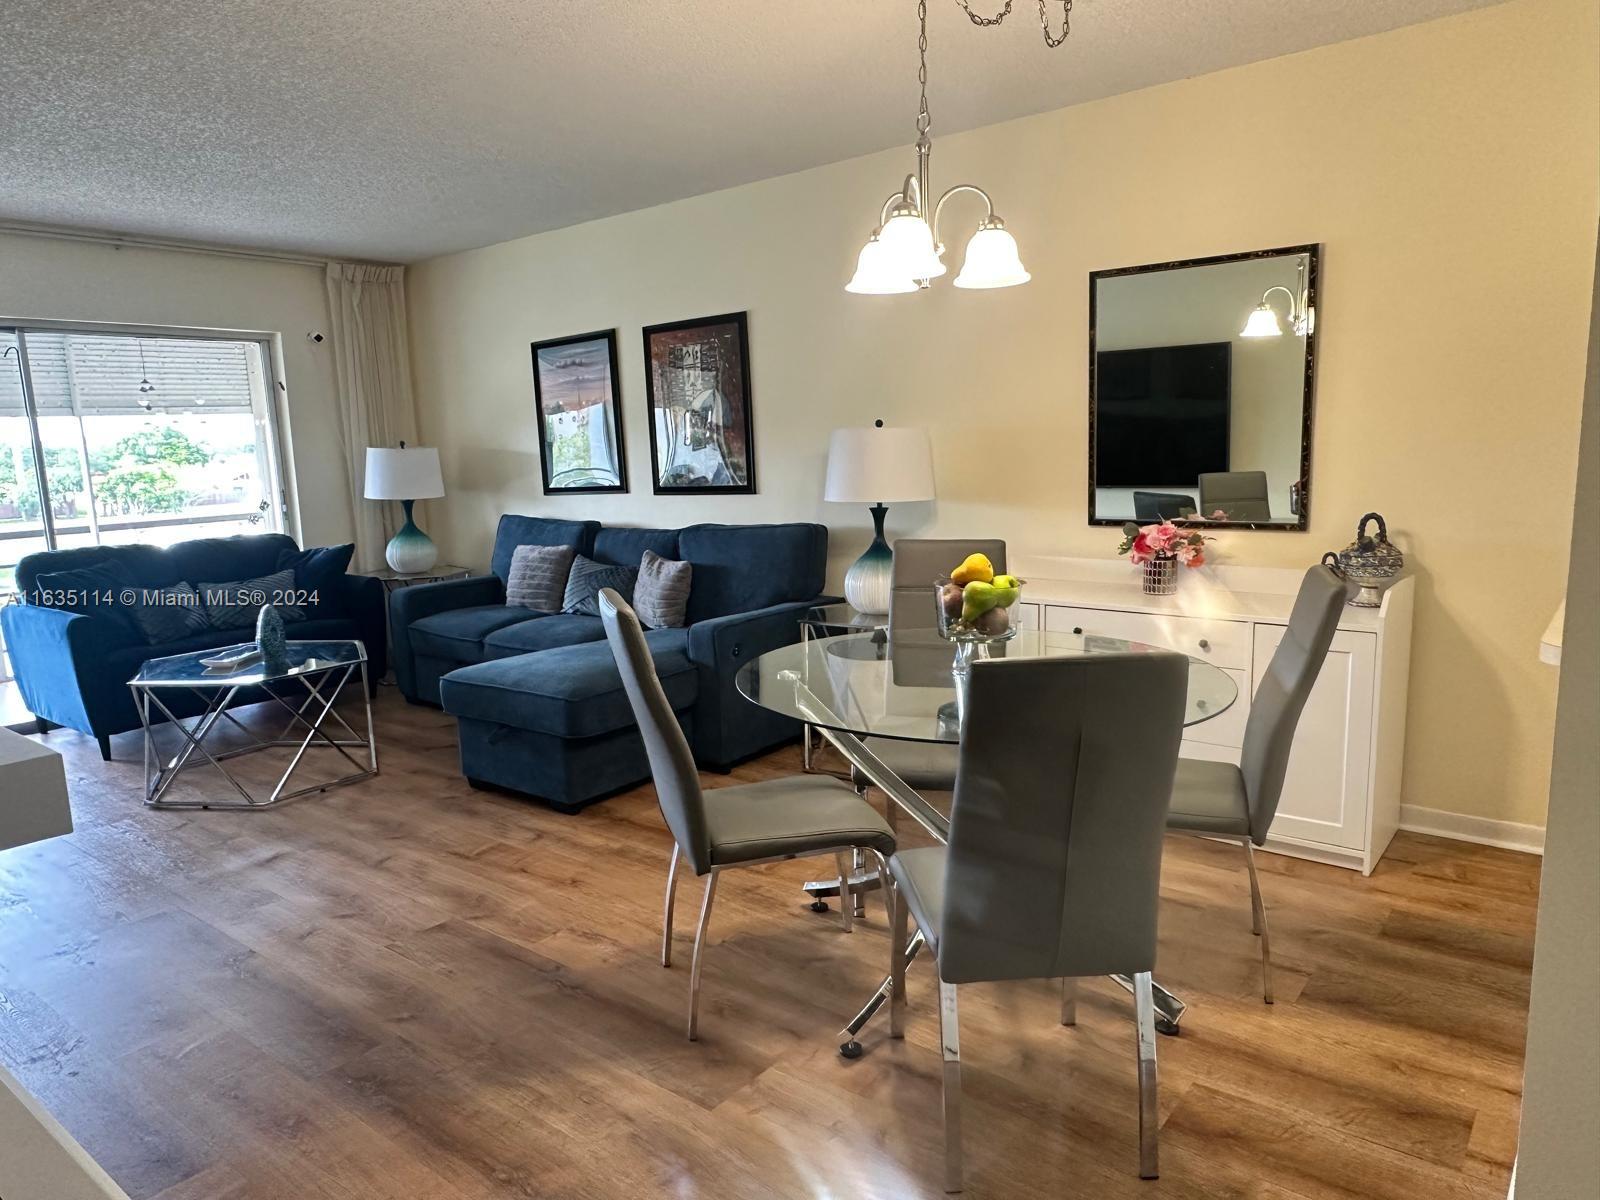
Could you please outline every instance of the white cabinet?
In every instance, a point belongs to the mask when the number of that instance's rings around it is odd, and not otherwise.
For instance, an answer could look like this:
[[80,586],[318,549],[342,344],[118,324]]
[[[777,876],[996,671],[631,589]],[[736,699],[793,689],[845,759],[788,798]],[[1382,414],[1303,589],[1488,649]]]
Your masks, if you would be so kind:
[[[1360,851],[1367,845],[1370,771],[1372,758],[1376,634],[1338,631],[1297,726],[1285,782],[1271,836]],[[1254,633],[1255,661],[1251,689],[1259,685],[1274,651],[1286,632],[1283,626],[1256,624]]]
[[[1298,724],[1283,792],[1265,848],[1371,872],[1398,827],[1413,584],[1404,578],[1387,590],[1381,610],[1346,608],[1317,681]],[[1240,688],[1237,702],[1225,714],[1186,729],[1183,756],[1238,763],[1253,696],[1284,633],[1301,572],[1250,567],[1239,572],[1248,588],[1200,587],[1185,580],[1177,597],[1146,598],[1137,587],[1104,582],[1105,573],[1082,579],[1041,579],[1042,569],[1028,575],[1029,610],[1041,605],[1044,630],[1071,635],[1114,637],[1172,648],[1224,670]],[[1039,617],[1031,610],[1024,619],[1031,628]],[[1053,560],[1084,565],[1088,560]]]

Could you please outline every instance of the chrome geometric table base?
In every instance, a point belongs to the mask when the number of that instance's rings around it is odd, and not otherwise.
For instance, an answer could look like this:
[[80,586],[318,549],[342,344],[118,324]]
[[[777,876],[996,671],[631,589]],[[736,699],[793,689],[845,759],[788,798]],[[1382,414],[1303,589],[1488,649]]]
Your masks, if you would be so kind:
[[[312,792],[320,792],[373,777],[379,772],[365,659],[356,662],[328,666],[327,670],[279,679],[266,686],[258,684],[186,688],[207,705],[191,727],[175,716],[159,696],[160,688],[130,683],[144,730],[145,805],[159,809],[267,809]],[[228,760],[269,749],[293,747],[294,754],[267,798],[258,800],[224,765]],[[289,716],[277,738],[259,739],[227,710],[239,691],[245,687],[261,687]],[[165,798],[180,774],[209,764],[238,792],[238,800],[169,800]],[[285,790],[308,749],[334,749],[357,770],[331,781],[313,784],[290,791]],[[358,676],[365,708],[366,736],[361,738],[334,708],[345,685]],[[251,740],[248,744],[214,754],[204,743],[221,721],[226,721]],[[178,754],[163,762],[155,749],[154,731],[167,727],[178,730],[185,742]],[[297,704],[271,690],[287,685],[292,679],[303,685],[308,695]],[[327,729],[333,722],[343,729],[345,737],[333,736]],[[152,704],[167,720],[152,724]],[[350,753],[353,748],[364,752],[365,763]]]

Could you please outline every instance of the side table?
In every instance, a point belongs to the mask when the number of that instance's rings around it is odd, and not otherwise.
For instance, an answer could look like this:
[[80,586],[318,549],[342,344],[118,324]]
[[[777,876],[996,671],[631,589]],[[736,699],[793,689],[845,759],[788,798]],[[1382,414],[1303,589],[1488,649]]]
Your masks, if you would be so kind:
[[[396,590],[416,584],[436,582],[470,576],[472,572],[469,568],[451,564],[436,564],[430,569],[420,572],[402,573],[388,567],[365,573],[382,582],[388,594],[392,595]],[[387,603],[385,609],[385,637],[392,655],[392,637],[390,633],[390,618]],[[383,686],[393,686],[392,681],[386,676],[378,682]]]
[[366,573],[382,581],[386,589],[390,592],[417,583],[434,582],[470,576],[471,572],[469,568],[450,564],[437,564],[426,571],[410,573],[401,573],[387,567]]

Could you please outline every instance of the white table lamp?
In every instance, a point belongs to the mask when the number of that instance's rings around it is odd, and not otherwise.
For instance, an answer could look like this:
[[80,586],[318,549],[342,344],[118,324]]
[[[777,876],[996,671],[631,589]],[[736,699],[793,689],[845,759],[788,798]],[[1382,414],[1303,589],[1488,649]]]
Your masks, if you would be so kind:
[[386,547],[386,560],[397,574],[414,574],[426,571],[436,563],[438,554],[435,544],[413,521],[414,500],[444,497],[438,449],[426,447],[407,448],[403,441],[398,449],[369,447],[366,454],[365,497],[374,500],[401,500],[406,522]]
[[926,430],[912,427],[885,427],[880,420],[871,428],[849,428],[834,430],[830,441],[824,499],[831,502],[870,503],[876,536],[865,552],[848,570],[845,579],[845,596],[854,609],[870,615],[888,612],[892,570],[892,553],[883,535],[887,503],[923,502],[936,498],[930,443]]

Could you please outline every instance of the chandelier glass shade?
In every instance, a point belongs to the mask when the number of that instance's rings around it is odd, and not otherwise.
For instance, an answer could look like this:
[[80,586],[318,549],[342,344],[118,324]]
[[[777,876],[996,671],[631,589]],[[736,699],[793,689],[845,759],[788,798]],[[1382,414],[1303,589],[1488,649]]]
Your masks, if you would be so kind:
[[1028,281],[1031,277],[1021,262],[1016,240],[996,218],[980,227],[967,244],[962,270],[953,281],[954,287],[970,289],[988,289],[1014,286]]
[[1282,326],[1276,314],[1268,303],[1262,302],[1250,314],[1240,334],[1244,338],[1262,338],[1283,336]]
[[856,294],[891,294],[912,292],[918,290],[910,275],[899,269],[899,265],[893,261],[889,248],[885,247],[879,236],[874,234],[860,252],[855,273],[846,286],[847,291]]

